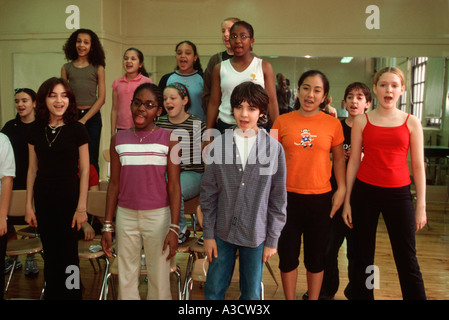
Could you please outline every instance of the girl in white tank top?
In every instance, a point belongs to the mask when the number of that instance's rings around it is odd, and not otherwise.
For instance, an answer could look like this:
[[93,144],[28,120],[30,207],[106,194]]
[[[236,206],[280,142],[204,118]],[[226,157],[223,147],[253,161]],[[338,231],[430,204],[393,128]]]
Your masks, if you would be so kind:
[[216,128],[218,119],[218,129],[223,132],[225,128],[234,125],[235,121],[231,113],[230,98],[233,89],[239,84],[246,81],[253,81],[263,86],[267,92],[269,98],[268,115],[273,123],[279,114],[276,94],[275,79],[273,70],[270,63],[255,56],[252,52],[254,41],[254,32],[252,26],[248,23],[244,21],[238,21],[232,27],[230,31],[230,44],[234,54],[232,58],[216,65],[213,71],[212,80],[211,96],[207,111],[207,129]]

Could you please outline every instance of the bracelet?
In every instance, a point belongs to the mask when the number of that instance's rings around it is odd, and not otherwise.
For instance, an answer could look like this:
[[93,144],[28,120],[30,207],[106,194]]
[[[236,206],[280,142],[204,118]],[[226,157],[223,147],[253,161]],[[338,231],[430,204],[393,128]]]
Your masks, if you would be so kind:
[[79,213],[83,213],[87,211],[87,209],[82,210],[76,209],[76,212]]
[[180,229],[180,226],[175,224],[171,224],[170,227],[172,227]]
[[105,225],[104,223],[102,230],[101,228],[101,232],[114,232],[114,229],[112,224],[108,223],[106,223]]
[[168,230],[174,232],[179,238],[179,235],[177,231],[172,228],[168,228],[170,229]]

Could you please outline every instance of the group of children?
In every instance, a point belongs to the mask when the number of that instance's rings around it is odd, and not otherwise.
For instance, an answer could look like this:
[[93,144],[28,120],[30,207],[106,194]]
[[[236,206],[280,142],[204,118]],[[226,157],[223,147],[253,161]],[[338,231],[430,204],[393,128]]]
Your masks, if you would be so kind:
[[[419,121],[396,108],[396,104],[404,89],[404,77],[399,69],[384,68],[376,75],[373,88],[379,103],[376,109],[364,115],[371,102],[370,88],[361,83],[353,83],[346,89],[344,101],[349,115],[343,122],[319,110],[326,105],[330,87],[327,77],[318,70],[307,71],[299,78],[294,110],[279,116],[274,75],[271,65],[253,54],[254,31],[248,22],[228,19],[223,24],[223,33],[228,57],[215,64],[210,74],[211,83],[204,85],[196,45],[186,40],[176,46],[177,71],[163,76],[160,86],[154,85],[143,67],[143,55],[136,47],[126,50],[123,60],[125,75],[113,83],[112,134],[110,148],[111,166],[101,244],[107,256],[112,257],[112,234],[115,230],[119,271],[119,299],[139,299],[138,283],[143,245],[148,273],[148,299],[171,299],[169,274],[170,260],[174,258],[179,244],[189,237],[183,212],[183,202],[199,194],[203,220],[204,249],[210,263],[204,290],[206,299],[223,299],[232,277],[236,256],[240,260],[241,299],[260,299],[263,264],[278,252],[285,299],[295,299],[301,240],[304,244],[304,263],[307,270],[307,299],[331,298],[338,289],[337,255],[343,239],[347,238],[350,282],[345,292],[349,299],[373,299],[373,292],[365,286],[365,268],[374,263],[374,244],[378,216],[381,211],[387,223],[404,298],[425,299],[424,287],[416,256],[414,232],[426,224],[422,128]],[[36,121],[28,134],[29,161],[26,181],[27,197],[25,221],[39,228],[45,252],[45,297],[49,299],[80,299],[82,291],[65,289],[65,266],[78,264],[76,229],[81,229],[87,219],[86,206],[89,175],[89,157],[99,157],[94,151],[102,124],[99,110],[104,102],[104,55],[95,33],[81,28],[70,37],[64,49],[70,62],[62,67],[62,78],[50,78],[39,88],[35,105]],[[6,216],[14,167],[13,156],[0,162],[2,184],[0,210],[0,235],[6,234]],[[409,148],[417,196],[416,213],[411,198],[407,156]],[[8,141],[1,136],[2,147],[9,148]],[[203,85],[212,89],[204,95],[201,89]],[[2,157],[12,153],[1,151]]]

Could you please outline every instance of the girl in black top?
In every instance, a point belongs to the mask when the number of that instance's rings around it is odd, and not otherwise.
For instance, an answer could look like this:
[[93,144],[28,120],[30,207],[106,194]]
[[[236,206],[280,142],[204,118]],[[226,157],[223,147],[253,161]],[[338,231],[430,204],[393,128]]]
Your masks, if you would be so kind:
[[[78,242],[77,232],[87,220],[86,208],[89,172],[88,134],[84,125],[77,121],[77,110],[73,92],[66,80],[59,78],[50,78],[41,85],[37,95],[36,122],[30,130],[28,142],[29,150],[29,165],[27,181],[26,221],[32,226],[38,227],[43,245],[44,253],[44,276],[46,284],[45,299],[81,299],[81,287],[79,274]],[[80,178],[78,178],[78,163],[80,172]],[[33,208],[33,198],[35,210]]]

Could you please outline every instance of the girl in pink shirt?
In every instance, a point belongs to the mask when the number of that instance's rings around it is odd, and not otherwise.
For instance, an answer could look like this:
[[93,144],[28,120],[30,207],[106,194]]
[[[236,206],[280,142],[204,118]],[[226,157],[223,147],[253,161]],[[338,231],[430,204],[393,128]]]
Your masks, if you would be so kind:
[[144,83],[153,83],[152,79],[149,76],[144,66],[144,57],[141,51],[135,48],[130,48],[125,51],[123,58],[123,66],[126,72],[124,76],[115,80],[112,85],[113,92],[112,97],[111,122],[111,135],[115,135],[116,129],[128,129],[134,126],[129,105],[135,89],[140,85]]

